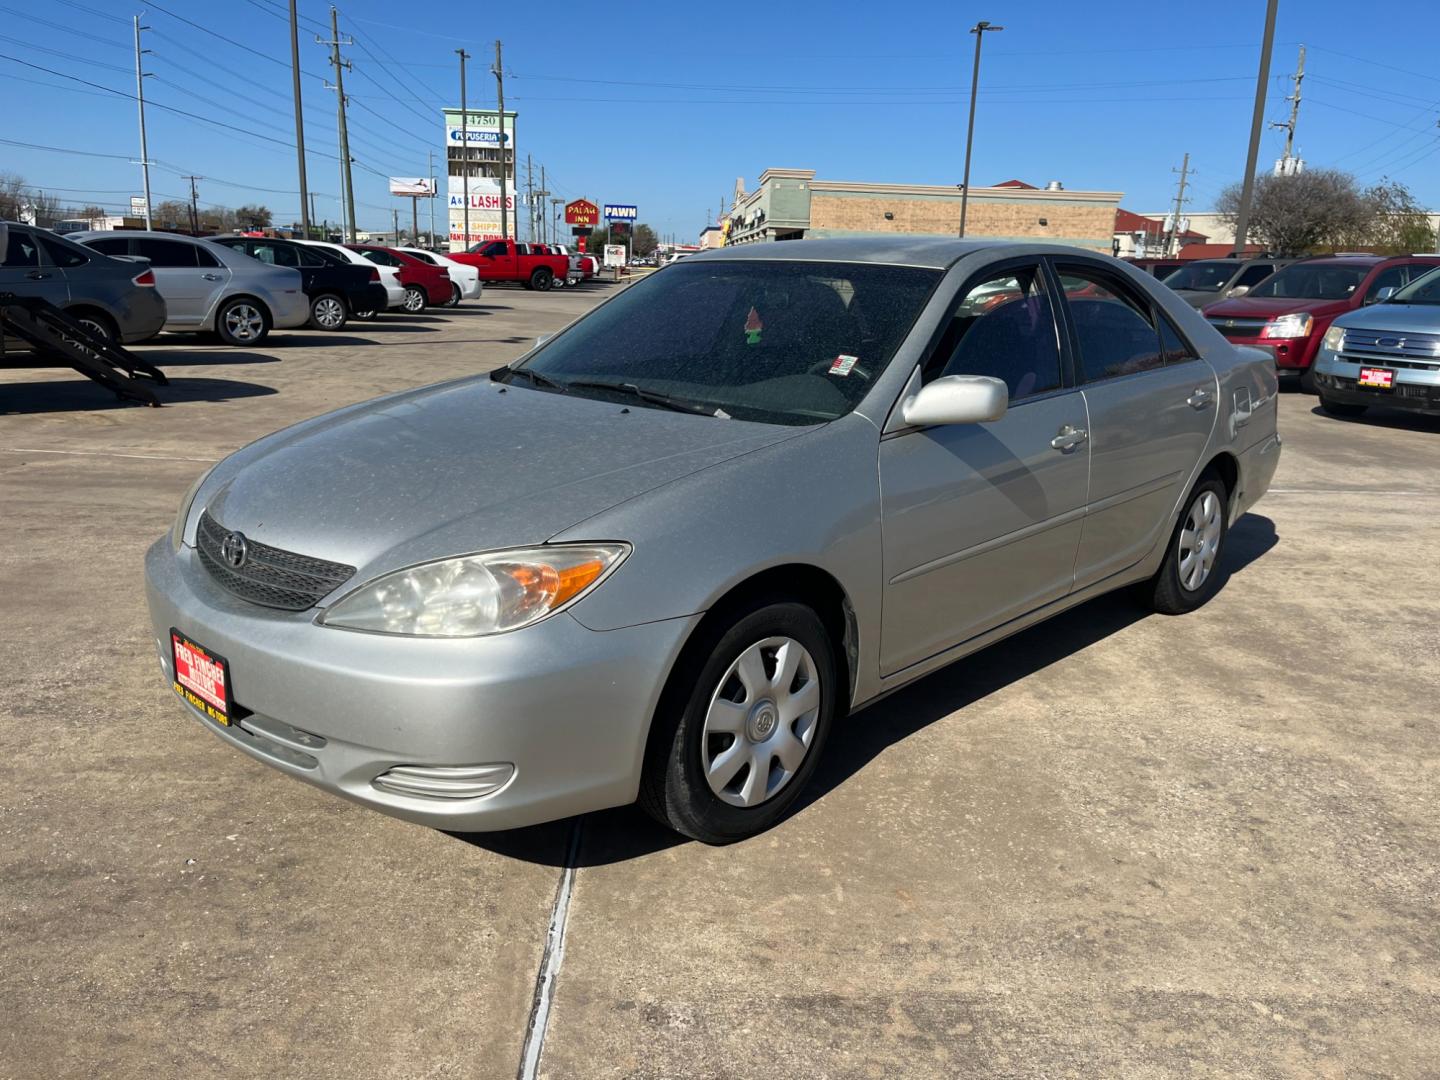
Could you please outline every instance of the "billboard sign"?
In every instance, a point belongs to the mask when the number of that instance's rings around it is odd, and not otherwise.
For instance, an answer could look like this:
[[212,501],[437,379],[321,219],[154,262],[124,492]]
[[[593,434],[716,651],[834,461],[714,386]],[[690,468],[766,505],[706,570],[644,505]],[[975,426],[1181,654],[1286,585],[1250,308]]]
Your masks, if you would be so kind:
[[583,199],[579,199],[566,204],[564,212],[564,220],[568,225],[593,226],[598,225],[600,214],[599,208],[593,203]]
[[[471,146],[496,147],[500,144],[500,132],[496,130],[474,129],[464,130],[459,127],[449,127],[447,131],[446,146],[451,147]],[[513,132],[506,131],[505,136],[506,146],[513,146]]]
[[389,177],[389,193],[396,196],[430,197],[436,194],[434,182],[431,178],[421,177]]
[[635,221],[637,217],[637,206],[625,204],[606,204],[604,208],[604,215],[607,220]]

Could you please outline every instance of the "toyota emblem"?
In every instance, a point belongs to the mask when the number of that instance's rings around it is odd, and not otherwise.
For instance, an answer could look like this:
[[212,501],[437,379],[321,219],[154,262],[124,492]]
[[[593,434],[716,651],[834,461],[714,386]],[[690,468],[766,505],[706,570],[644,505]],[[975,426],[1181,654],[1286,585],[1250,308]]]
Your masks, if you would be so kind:
[[231,568],[238,569],[244,565],[248,556],[248,542],[243,534],[237,531],[228,533],[223,539],[220,546],[220,556]]

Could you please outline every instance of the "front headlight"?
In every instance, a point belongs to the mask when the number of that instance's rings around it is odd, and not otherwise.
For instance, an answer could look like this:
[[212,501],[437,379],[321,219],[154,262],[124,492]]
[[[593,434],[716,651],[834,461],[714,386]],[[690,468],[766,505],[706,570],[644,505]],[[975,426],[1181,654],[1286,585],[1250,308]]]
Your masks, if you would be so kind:
[[186,525],[189,514],[199,490],[214,469],[214,465],[200,475],[190,486],[182,498],[178,509],[178,513],[172,528],[170,537],[173,551],[178,553],[183,544]]
[[1332,325],[1327,331],[1323,339],[1322,346],[1326,349],[1337,353],[1343,351],[1345,340],[1345,332],[1344,328]]
[[629,554],[630,546],[619,542],[576,545],[557,545],[486,553],[438,561],[386,574],[340,599],[319,618],[323,625],[390,634],[431,637],[467,637],[502,633],[530,625],[564,608],[597,586]]
[[1274,338],[1285,339],[1302,338],[1309,335],[1313,322],[1312,316],[1307,313],[1291,313],[1279,317],[1266,324],[1261,333],[1262,338]]

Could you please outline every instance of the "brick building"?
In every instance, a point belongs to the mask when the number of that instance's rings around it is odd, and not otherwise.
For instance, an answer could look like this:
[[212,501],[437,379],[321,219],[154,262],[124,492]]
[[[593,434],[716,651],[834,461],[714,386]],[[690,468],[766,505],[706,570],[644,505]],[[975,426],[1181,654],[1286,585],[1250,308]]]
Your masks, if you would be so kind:
[[[755,191],[746,193],[737,180],[735,206],[730,215],[729,244],[765,241],[891,233],[917,235],[950,236],[958,234],[961,192],[957,186],[890,184],[817,180],[813,169],[766,169]],[[967,213],[967,236],[1012,240],[1044,240],[1071,244],[1109,254],[1120,192],[1069,191],[1054,183],[1043,190],[1016,180],[1001,185],[971,188]]]

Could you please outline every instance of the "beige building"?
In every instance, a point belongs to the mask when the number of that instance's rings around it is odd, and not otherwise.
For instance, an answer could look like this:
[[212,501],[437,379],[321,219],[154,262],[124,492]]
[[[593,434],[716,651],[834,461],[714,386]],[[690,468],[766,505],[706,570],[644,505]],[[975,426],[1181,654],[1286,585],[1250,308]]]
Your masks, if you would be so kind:
[[[814,169],[766,169],[753,192],[744,192],[742,182],[737,180],[735,206],[729,216],[728,244],[793,239],[885,234],[952,236],[958,235],[961,192],[957,186],[885,184],[815,179]],[[1071,244],[1109,254],[1120,192],[1070,191],[1056,183],[1042,189],[1013,180],[993,187],[972,188],[968,200],[966,236],[1008,240],[1043,240]]]

